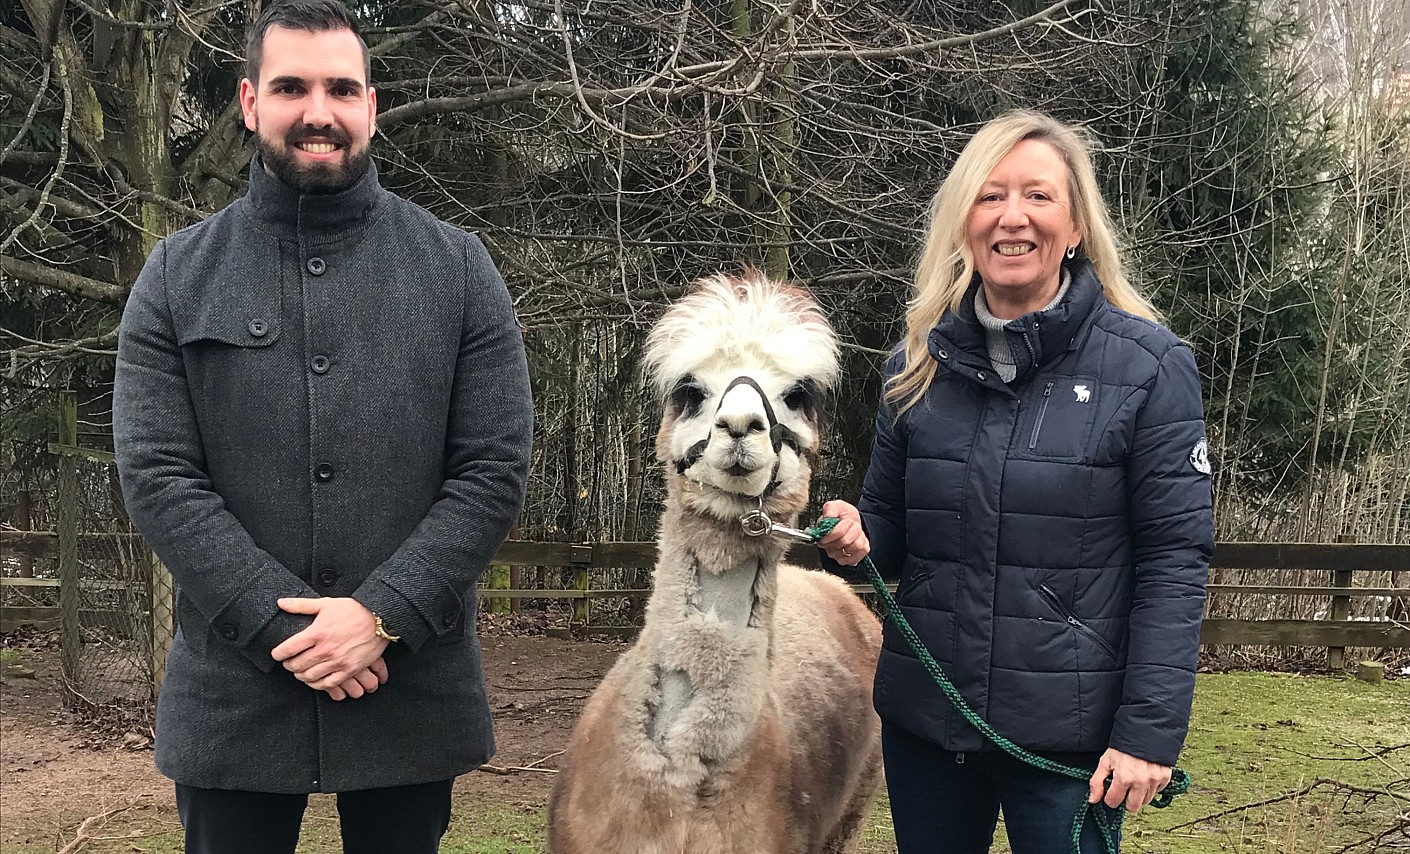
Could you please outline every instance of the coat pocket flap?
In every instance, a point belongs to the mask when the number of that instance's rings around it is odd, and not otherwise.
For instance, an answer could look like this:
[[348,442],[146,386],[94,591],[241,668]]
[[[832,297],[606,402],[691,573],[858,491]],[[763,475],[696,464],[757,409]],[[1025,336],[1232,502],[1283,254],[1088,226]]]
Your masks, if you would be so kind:
[[282,249],[277,243],[272,247],[247,236],[212,252],[209,247],[192,247],[168,253],[168,300],[179,345],[184,346],[203,341],[207,341],[248,348],[268,347],[280,338],[283,314]]
[[211,341],[241,347],[266,347],[278,340],[282,326],[277,308],[271,311],[252,309],[238,310],[231,314],[223,315],[212,312],[195,318],[195,322],[179,328],[177,336],[179,345],[185,346],[204,341]]

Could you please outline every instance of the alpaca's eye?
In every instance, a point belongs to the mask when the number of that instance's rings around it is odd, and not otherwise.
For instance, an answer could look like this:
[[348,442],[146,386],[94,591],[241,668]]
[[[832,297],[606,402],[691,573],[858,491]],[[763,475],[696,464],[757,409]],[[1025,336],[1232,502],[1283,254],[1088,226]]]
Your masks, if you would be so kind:
[[671,405],[684,415],[689,416],[698,411],[706,398],[706,393],[693,376],[686,376],[679,381],[672,391],[670,398]]
[[814,391],[809,383],[799,383],[791,387],[784,395],[784,403],[789,409],[797,411],[805,408],[812,404],[814,397]]

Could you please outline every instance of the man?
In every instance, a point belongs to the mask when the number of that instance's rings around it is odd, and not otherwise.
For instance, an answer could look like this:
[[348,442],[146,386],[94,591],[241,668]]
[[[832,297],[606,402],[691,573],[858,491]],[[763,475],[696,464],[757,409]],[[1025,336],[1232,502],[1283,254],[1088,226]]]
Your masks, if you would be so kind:
[[337,792],[346,852],[434,852],[449,822],[451,781],[493,755],[493,740],[477,639],[473,584],[519,514],[527,475],[531,426],[530,391],[522,343],[505,286],[480,241],[382,189],[368,154],[376,112],[366,47],[338,0],[268,5],[252,27],[240,95],[247,127],[258,136],[248,194],[208,220],[159,242],[134,286],[121,324],[114,417],[118,462],[129,513],[178,582],[178,626],[158,707],[156,765],[174,781],[189,852],[293,852],[309,792]]

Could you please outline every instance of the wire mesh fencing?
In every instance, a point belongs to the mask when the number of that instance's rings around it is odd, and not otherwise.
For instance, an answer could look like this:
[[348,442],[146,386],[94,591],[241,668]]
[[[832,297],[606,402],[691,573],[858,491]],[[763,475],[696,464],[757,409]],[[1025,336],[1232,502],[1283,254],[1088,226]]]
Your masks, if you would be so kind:
[[65,458],[60,473],[60,503],[55,541],[58,619],[64,691],[70,705],[89,713],[117,717],[137,723],[150,723],[172,627],[172,588],[169,577],[123,514],[116,474],[111,461],[95,459],[76,450],[58,448]]

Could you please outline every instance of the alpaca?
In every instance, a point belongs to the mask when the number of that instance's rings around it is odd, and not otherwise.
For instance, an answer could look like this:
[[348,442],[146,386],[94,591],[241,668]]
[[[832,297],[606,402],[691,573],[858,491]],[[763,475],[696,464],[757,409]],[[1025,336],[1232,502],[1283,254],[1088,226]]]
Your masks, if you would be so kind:
[[819,308],[805,292],[752,275],[742,279],[717,276],[704,280],[668,311],[649,334],[645,363],[666,408],[655,445],[668,482],[657,560],[643,631],[591,696],[573,734],[549,803],[548,848],[556,854],[822,854],[854,851],[880,777],[879,721],[871,705],[872,678],[882,639],[878,620],[840,579],[781,563],[788,544],[778,537],[746,535],[740,516],[756,509],[792,526],[806,503],[813,459],[819,446],[821,395],[830,390],[838,374],[837,340]]

